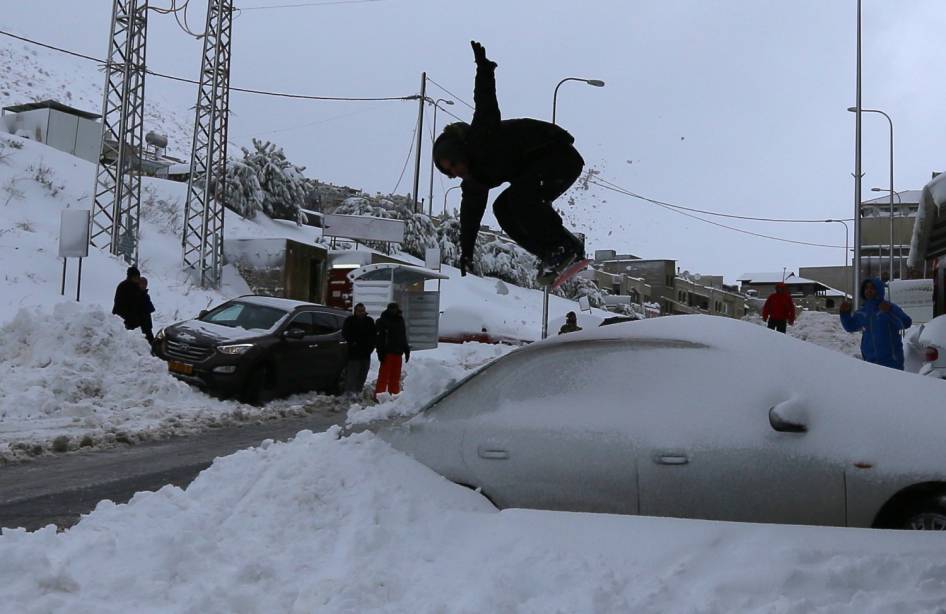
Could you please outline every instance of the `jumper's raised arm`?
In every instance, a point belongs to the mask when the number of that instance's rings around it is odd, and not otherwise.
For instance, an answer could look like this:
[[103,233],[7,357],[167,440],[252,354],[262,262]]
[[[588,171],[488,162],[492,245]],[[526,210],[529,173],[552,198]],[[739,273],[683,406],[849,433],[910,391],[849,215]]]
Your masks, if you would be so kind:
[[486,57],[485,49],[479,42],[471,41],[477,68],[474,86],[474,101],[475,109],[471,125],[475,128],[483,128],[498,127],[501,117],[496,94],[495,71],[497,64]]

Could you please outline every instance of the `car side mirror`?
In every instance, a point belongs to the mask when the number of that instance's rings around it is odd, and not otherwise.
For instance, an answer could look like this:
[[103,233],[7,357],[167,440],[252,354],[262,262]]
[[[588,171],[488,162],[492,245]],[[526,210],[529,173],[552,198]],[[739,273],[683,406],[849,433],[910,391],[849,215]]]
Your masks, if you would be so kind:
[[290,328],[283,333],[283,337],[289,339],[302,339],[305,335],[305,330],[298,328]]
[[784,403],[771,407],[768,414],[770,424],[773,429],[778,432],[793,433],[806,433],[808,428],[802,415],[791,415],[801,413],[797,411],[784,411],[787,409],[797,409],[797,406],[790,406],[786,408]]
[[202,319],[204,317],[209,313],[208,310],[204,309],[199,312],[198,319]]

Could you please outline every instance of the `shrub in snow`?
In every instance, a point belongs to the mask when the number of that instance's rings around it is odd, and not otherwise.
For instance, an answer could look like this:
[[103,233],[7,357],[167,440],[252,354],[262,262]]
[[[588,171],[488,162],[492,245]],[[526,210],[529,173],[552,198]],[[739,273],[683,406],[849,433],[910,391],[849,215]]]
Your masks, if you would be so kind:
[[290,163],[282,149],[271,143],[253,139],[253,149],[242,148],[243,160],[229,160],[226,181],[226,198],[227,206],[244,217],[253,218],[257,212],[262,212],[271,217],[301,222],[301,208],[305,207],[306,198],[310,190],[310,181],[302,174],[305,168]]

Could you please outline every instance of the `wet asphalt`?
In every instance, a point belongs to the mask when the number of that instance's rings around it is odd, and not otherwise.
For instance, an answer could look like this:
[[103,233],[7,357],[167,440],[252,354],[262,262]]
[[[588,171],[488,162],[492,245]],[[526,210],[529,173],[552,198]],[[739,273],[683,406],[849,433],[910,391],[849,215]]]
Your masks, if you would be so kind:
[[74,524],[105,498],[119,504],[126,502],[137,492],[156,490],[167,484],[184,487],[217,458],[260,443],[266,439],[281,441],[290,439],[301,430],[320,432],[345,421],[345,412],[335,413],[322,409],[318,409],[302,417],[288,417],[270,421],[215,429],[192,435],[98,451],[86,451],[39,458],[27,462],[0,466],[0,527],[21,527],[32,531],[52,523],[62,529]]

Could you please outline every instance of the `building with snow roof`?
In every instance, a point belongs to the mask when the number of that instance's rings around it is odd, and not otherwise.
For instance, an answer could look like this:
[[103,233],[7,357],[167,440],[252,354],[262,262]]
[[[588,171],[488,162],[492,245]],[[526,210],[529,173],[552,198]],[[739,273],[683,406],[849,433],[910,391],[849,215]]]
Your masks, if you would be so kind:
[[792,272],[762,272],[760,273],[745,273],[736,280],[740,282],[740,289],[742,293],[764,300],[774,292],[777,284],[784,283],[788,288],[797,307],[818,311],[836,313],[844,299],[849,296],[846,292],[837,289],[819,281],[796,275]]
[[933,178],[921,191],[920,201],[911,238],[907,267],[912,278],[930,278],[934,280],[935,314],[946,313],[946,175],[935,173]]
[[[890,196],[886,194],[880,197],[863,202],[861,208],[862,213],[860,242],[861,248],[862,278],[879,277],[885,280],[889,277],[891,241]],[[893,237],[894,279],[905,276],[910,245],[921,196],[923,190],[905,190],[894,193]]]
[[94,163],[98,161],[102,136],[102,125],[99,121],[100,115],[75,108],[53,100],[46,100],[3,107],[0,111],[0,125],[6,132],[42,143]]

